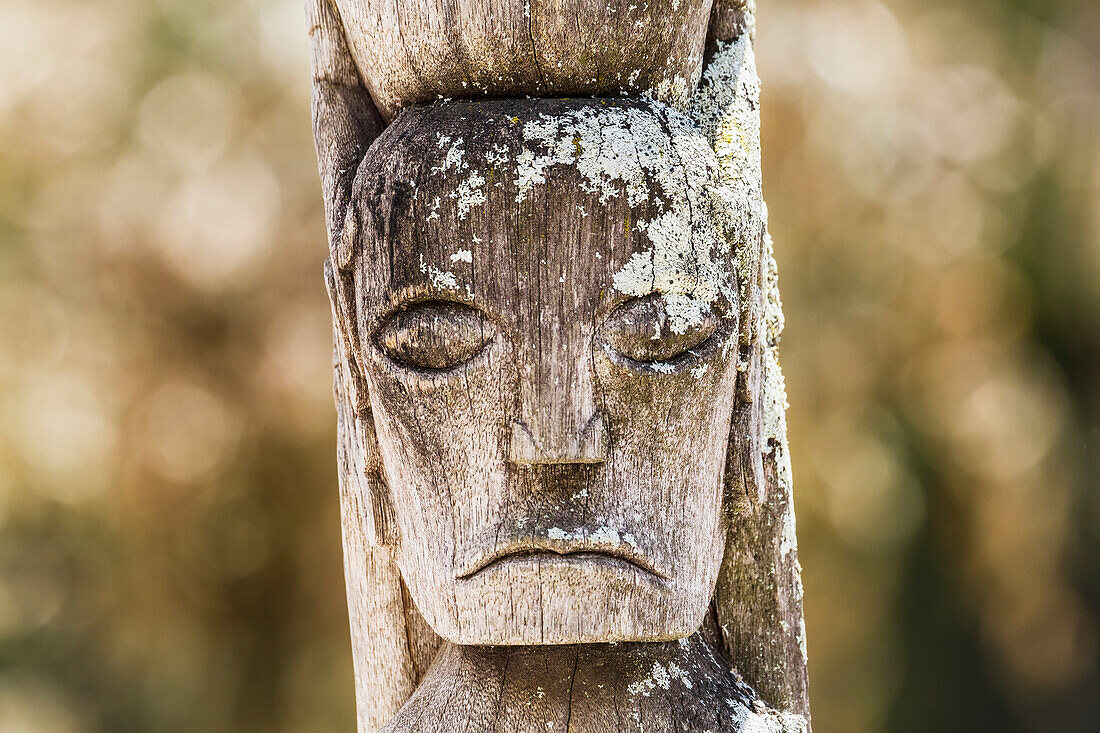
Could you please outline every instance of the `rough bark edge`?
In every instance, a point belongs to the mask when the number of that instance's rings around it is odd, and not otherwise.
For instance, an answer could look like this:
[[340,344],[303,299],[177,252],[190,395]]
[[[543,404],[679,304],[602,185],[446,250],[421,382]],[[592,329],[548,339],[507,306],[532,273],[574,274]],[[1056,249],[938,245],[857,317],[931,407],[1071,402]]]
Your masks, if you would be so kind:
[[[805,625],[803,618],[801,571],[797,556],[792,479],[786,431],[786,392],[777,352],[784,323],[772,242],[767,230],[767,211],[761,196],[760,235],[756,247],[746,247],[738,263],[742,302],[739,401],[733,417],[726,478],[727,505],[730,523],[725,554],[715,591],[715,608],[727,652],[744,678],[771,706],[803,719],[808,731],[810,719]],[[755,0],[716,0],[712,13],[704,77],[697,100],[696,118],[712,140],[725,179],[746,181],[751,189],[761,185],[759,158],[759,84],[750,45],[755,32]],[[747,142],[755,147],[756,169],[746,171],[736,158],[723,154],[723,146]],[[737,108],[737,91],[747,95],[748,108]]]
[[344,312],[340,291],[350,285],[341,267],[351,261],[353,233],[345,228],[356,219],[348,216],[352,184],[363,157],[385,125],[361,79],[347,46],[341,20],[330,0],[306,0],[306,9],[311,45],[313,129],[325,207],[331,258],[326,264],[325,278],[333,308],[334,334],[334,387],[338,421],[338,457],[345,570],[356,689],[358,729],[361,733],[375,732],[402,707],[414,690],[441,641],[423,621],[405,590],[391,549],[396,543],[396,530],[382,475],[369,410],[369,402],[360,370],[354,360],[358,339],[353,314]]

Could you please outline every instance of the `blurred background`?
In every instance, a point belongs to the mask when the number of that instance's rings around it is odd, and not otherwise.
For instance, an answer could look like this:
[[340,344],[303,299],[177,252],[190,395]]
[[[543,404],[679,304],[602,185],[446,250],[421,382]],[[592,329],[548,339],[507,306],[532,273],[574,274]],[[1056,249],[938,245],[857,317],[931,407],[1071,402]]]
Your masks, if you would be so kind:
[[[310,125],[306,27],[300,0],[0,0],[0,733],[195,731],[341,733],[353,730],[354,706],[339,534],[328,307],[320,273],[326,249]],[[757,46],[764,98],[765,182],[789,322],[782,351],[788,386],[816,732],[1095,731],[1099,727],[1100,491],[1100,5],[1093,0],[761,0]]]

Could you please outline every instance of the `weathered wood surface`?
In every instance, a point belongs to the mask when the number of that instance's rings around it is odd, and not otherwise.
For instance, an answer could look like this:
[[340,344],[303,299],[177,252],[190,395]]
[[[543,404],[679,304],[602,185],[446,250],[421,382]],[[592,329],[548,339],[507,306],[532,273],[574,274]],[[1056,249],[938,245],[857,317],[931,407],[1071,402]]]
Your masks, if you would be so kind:
[[[740,1],[651,3],[633,26],[589,22],[602,16],[564,14],[583,3],[494,3],[401,3],[398,38],[370,32],[397,4],[364,0],[309,0],[314,62],[314,120],[332,251],[328,274],[337,328],[337,375],[345,552],[361,731],[375,731],[409,700],[442,643],[436,630],[457,641],[500,643],[676,638],[696,628],[708,604],[687,587],[714,586],[712,609],[724,648],[713,656],[729,669],[723,651],[763,700],[787,714],[788,731],[808,720],[804,635],[783,409],[785,400],[775,352],[782,321],[760,193],[758,92],[751,52],[752,4]],[[728,407],[720,384],[697,388],[694,402],[720,408],[695,421],[705,427],[726,409],[728,445],[683,449],[683,439],[715,432],[677,427],[675,414],[692,399],[679,396],[663,407],[666,389],[687,371],[658,375],[666,385],[607,388],[609,371],[588,357],[610,343],[629,353],[648,318],[677,318],[668,289],[622,318],[617,338],[600,333],[600,323],[626,301],[590,295],[601,281],[607,293],[629,296],[614,286],[632,255],[644,253],[642,231],[662,214],[659,165],[640,175],[649,204],[625,205],[626,180],[601,202],[599,185],[581,171],[585,153],[603,146],[558,125],[558,141],[524,139],[519,131],[541,114],[560,119],[560,103],[514,102],[438,106],[397,121],[386,139],[367,151],[396,111],[436,97],[639,93],[676,104],[710,149],[709,171],[742,206],[691,216],[725,222],[737,289],[702,318],[736,331],[720,361],[731,369]],[[462,530],[495,520],[492,548],[571,555],[575,560],[493,570],[496,581],[463,594],[460,564],[478,565]],[[445,646],[418,700],[494,669],[512,654]],[[435,483],[438,495],[469,487],[470,473],[441,480],[463,463],[509,465],[488,491],[449,498],[458,511],[420,513],[438,522],[409,523],[423,499],[409,488]],[[475,368],[454,391],[425,374],[410,382],[389,369],[396,357],[433,369],[480,349],[506,377],[479,385]],[[638,570],[615,581],[585,550],[657,568],[686,567],[676,587],[638,581]],[[554,679],[581,657],[614,667],[617,646],[547,653],[542,664]],[[682,496],[653,481],[678,460],[701,488]],[[681,529],[641,541],[631,527],[658,527],[691,506]],[[529,187],[520,192],[517,162],[525,147],[536,161]],[[533,64],[557,53],[572,64],[550,79]],[[609,395],[641,413],[637,421],[609,418]],[[530,705],[530,698],[502,696],[495,715],[508,717],[507,704]],[[726,468],[710,495],[707,457]],[[646,729],[588,727],[585,714],[570,717],[569,730]],[[619,507],[609,497],[616,486],[640,500]],[[691,94],[669,95],[673,66]],[[630,58],[628,89],[609,69]],[[590,57],[576,53],[576,38],[597,38]],[[676,40],[680,54],[637,55]],[[613,109],[646,109],[651,103],[603,101]],[[665,327],[660,348],[675,348],[680,335]],[[485,67],[498,73],[472,89],[470,79]],[[404,715],[392,730],[415,730],[415,718]],[[696,89],[705,30],[707,67]],[[492,316],[483,324],[456,305]],[[663,643],[633,645],[659,656]],[[423,398],[434,390],[437,408],[425,408]],[[414,406],[403,416],[393,411],[403,400]],[[679,563],[686,542],[696,560]],[[681,15],[654,14],[667,3]],[[679,194],[691,209],[691,185]],[[383,332],[397,312],[401,326]],[[676,136],[665,119],[666,144]],[[651,699],[669,697],[659,685]]]
[[[649,100],[486,100],[407,108],[377,141],[356,177],[349,220],[357,241],[341,312],[357,310],[352,347],[366,384],[400,538],[396,556],[417,607],[440,636],[461,644],[558,644],[617,640],[650,641],[675,639],[698,629],[711,597],[725,540],[721,485],[737,376],[736,250],[724,241],[758,237],[758,222],[732,222],[752,229],[719,232],[720,202],[709,183],[715,155],[687,118]],[[622,559],[618,566],[594,560],[595,552]]]
[[677,642],[529,647],[472,647],[447,644],[411,700],[384,730],[388,733],[486,733],[498,731],[567,731],[574,733],[606,733],[610,731],[644,731],[648,733],[668,733],[684,731],[736,731],[791,733],[803,730],[802,721],[770,710],[715,651],[716,630],[712,627]]
[[[759,239],[742,245],[738,274],[741,297],[740,375],[726,470],[726,508],[730,520],[723,562],[715,590],[714,603],[726,650],[741,674],[770,705],[810,719],[806,635],[803,613],[803,590],[797,548],[793,487],[785,417],[786,392],[777,352],[784,322],[772,241],[767,231],[767,207],[763,207]],[[707,70],[693,101],[693,116],[714,148],[724,179],[744,182],[746,198],[763,200],[760,149],[759,84],[749,43],[755,29],[755,0],[716,1],[708,35]],[[750,166],[738,149],[746,144],[753,150]],[[748,97],[748,108],[734,101],[739,89]],[[750,57],[744,64],[735,62],[741,52]]]
[[391,120],[402,107],[446,98],[600,96],[655,94],[662,100],[678,106],[686,102],[699,77],[711,0],[333,0],[343,20],[350,49],[384,118]]

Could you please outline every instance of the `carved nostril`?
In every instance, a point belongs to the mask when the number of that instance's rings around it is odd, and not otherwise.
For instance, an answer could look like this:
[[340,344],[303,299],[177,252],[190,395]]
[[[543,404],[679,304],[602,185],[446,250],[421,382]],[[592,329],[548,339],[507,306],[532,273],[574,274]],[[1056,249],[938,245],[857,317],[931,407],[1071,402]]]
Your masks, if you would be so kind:
[[522,421],[513,421],[512,426],[508,460],[517,464],[584,464],[601,463],[606,460],[609,450],[609,442],[605,422],[601,414],[596,412],[587,422],[581,432],[563,440],[549,442],[532,432],[528,424]]

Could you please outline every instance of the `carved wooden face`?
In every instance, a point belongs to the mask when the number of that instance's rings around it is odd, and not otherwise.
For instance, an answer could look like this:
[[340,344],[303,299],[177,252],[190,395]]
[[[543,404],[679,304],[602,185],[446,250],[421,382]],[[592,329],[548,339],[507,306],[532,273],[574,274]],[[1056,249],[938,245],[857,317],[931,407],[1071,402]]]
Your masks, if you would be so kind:
[[454,642],[469,644],[546,644],[679,638],[697,629],[708,607],[724,544],[722,481],[737,374],[737,307],[732,244],[713,228],[718,197],[710,183],[713,153],[675,113],[641,102],[541,100],[449,104],[406,110],[384,134],[360,170],[353,197],[354,301],[359,337],[354,356],[365,382],[399,536],[397,560],[415,603],[437,633]]

